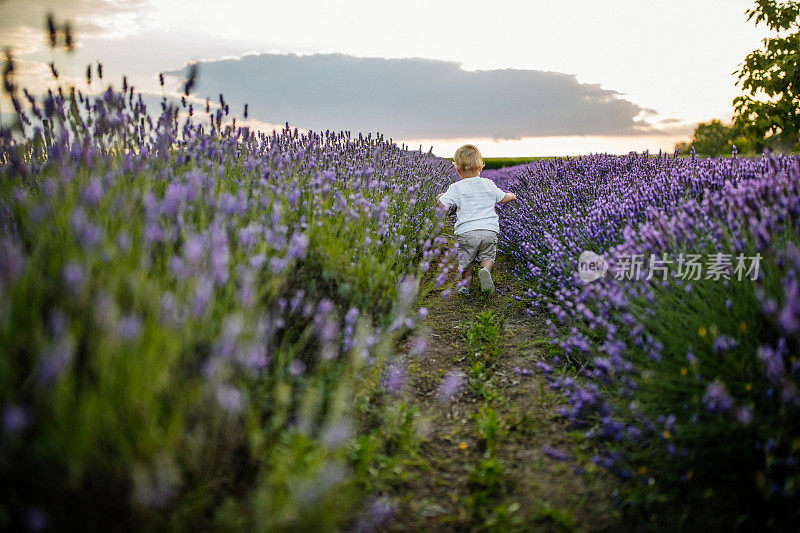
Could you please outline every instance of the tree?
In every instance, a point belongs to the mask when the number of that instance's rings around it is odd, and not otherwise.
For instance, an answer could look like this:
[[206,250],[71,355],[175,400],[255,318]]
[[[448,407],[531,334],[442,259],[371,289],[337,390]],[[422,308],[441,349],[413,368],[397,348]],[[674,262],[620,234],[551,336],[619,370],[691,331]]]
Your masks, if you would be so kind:
[[[761,150],[767,144],[783,150],[800,149],[800,1],[757,0],[755,7],[747,11],[748,20],[754,20],[757,26],[763,22],[776,36],[763,39],[763,48],[750,53],[736,72],[738,76],[737,85],[741,85],[745,94],[734,99],[735,123],[749,139],[754,142],[756,150]],[[772,142],[767,141],[768,134],[773,137]]]
[[697,153],[710,156],[719,156],[731,152],[732,142],[734,135],[732,127],[727,126],[718,120],[713,120],[707,123],[699,123],[695,131],[693,138],[692,145]]
[[727,125],[717,119],[704,123],[699,123],[694,132],[692,140],[687,143],[680,143],[675,147],[682,152],[687,153],[694,147],[696,154],[714,157],[732,154],[734,144],[739,153],[750,153],[753,149],[753,145],[742,134],[739,128],[734,125]]

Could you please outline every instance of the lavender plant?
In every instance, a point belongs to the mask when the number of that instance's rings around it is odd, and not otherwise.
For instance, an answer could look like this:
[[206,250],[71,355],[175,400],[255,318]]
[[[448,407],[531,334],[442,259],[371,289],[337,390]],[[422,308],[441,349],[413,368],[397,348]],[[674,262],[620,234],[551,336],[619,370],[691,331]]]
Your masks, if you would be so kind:
[[4,528],[104,529],[122,524],[130,528],[332,528],[351,517],[364,495],[364,478],[351,468],[349,448],[357,434],[370,433],[381,444],[381,422],[366,428],[352,398],[360,396],[362,410],[394,409],[391,398],[380,398],[381,375],[392,360],[397,339],[415,327],[415,298],[447,278],[447,257],[433,203],[434,194],[452,179],[451,165],[427,153],[407,151],[378,136],[285,129],[267,135],[237,124],[224,102],[204,120],[196,120],[190,95],[194,79],[186,81],[182,108],[165,99],[155,115],[131,86],[90,95],[61,85],[42,97],[27,94],[24,106],[9,86],[16,110],[15,130],[0,130],[0,464],[0,520]]
[[[504,242],[507,252],[522,262],[518,269],[530,278],[532,306],[549,311],[552,339],[579,369],[579,377],[561,375],[546,364],[536,365],[549,375],[552,387],[562,392],[568,402],[562,413],[574,428],[585,428],[587,437],[604,443],[608,451],[594,460],[630,480],[635,503],[665,516],[658,503],[669,502],[677,526],[722,525],[746,529],[766,524],[779,529],[791,529],[798,523],[800,427],[797,423],[800,405],[798,351],[798,269],[800,265],[800,158],[789,155],[705,160],[634,156],[619,157],[601,156],[534,164],[496,176],[535,201],[502,212],[511,234]],[[595,282],[584,282],[576,275],[577,257],[583,248],[603,253],[610,263],[609,273]],[[688,259],[693,255],[714,259],[708,270],[691,274]],[[623,272],[638,255],[644,268]],[[743,257],[760,259],[756,268],[739,264]]]

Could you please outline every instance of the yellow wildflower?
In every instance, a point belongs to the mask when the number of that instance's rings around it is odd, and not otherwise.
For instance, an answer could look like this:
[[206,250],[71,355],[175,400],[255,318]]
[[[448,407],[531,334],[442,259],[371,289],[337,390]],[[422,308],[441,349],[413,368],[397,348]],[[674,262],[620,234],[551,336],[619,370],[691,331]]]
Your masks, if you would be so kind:
[[671,433],[669,430],[665,430],[662,434],[662,435],[664,439],[668,439],[671,438]]
[[686,367],[682,367],[680,370],[681,375],[686,376],[688,372],[688,369]]
[[707,331],[706,327],[702,326],[701,326],[698,331],[699,336],[701,337],[705,337],[707,333]]
[[752,390],[752,385],[751,383],[747,383],[745,386],[745,390],[748,392]]
[[467,444],[464,442],[460,442],[458,446],[460,448],[458,449],[465,450],[467,448]]
[[645,475],[648,473],[648,467],[646,466],[640,466],[638,470],[639,474],[644,476]]
[[747,327],[747,326],[745,321],[741,321],[743,322],[740,322],[739,327],[741,332],[745,332]]

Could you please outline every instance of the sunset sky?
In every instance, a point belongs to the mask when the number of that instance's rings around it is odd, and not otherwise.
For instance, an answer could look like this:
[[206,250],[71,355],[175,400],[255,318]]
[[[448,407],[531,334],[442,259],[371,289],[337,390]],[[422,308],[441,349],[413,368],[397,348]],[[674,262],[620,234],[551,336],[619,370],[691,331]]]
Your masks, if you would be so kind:
[[[23,84],[37,91],[49,77],[47,63],[54,60],[63,74],[83,85],[85,64],[103,62],[107,81],[117,83],[125,72],[138,89],[161,97],[157,73],[165,72],[170,90],[179,87],[187,61],[202,60],[196,97],[216,96],[222,91],[236,110],[247,101],[254,125],[266,128],[287,122],[302,129],[347,129],[366,132],[380,131],[393,139],[447,156],[464,140],[478,144],[486,156],[570,155],[594,152],[626,153],[631,150],[671,150],[675,143],[688,137],[697,121],[731,118],[731,101],[739,92],[732,74],[747,53],[759,47],[766,30],[754,27],[743,14],[753,0],[636,0],[551,2],[547,1],[319,1],[296,2],[175,0],[0,0],[0,44],[14,50]],[[52,10],[57,22],[71,21],[77,33],[78,49],[72,54],[47,49],[44,28],[45,13]]]

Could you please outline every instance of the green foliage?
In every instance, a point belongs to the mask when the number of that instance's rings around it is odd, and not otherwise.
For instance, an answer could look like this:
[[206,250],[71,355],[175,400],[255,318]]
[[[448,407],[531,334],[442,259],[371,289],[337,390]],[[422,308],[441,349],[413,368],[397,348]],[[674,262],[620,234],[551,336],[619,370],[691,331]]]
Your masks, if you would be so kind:
[[764,147],[766,136],[771,135],[776,137],[776,148],[787,151],[800,149],[800,39],[800,1],[757,0],[755,6],[747,11],[748,20],[754,20],[756,25],[765,24],[775,35],[764,40],[762,49],[750,52],[736,73],[744,94],[734,99],[733,103],[736,114],[735,123],[752,142],[759,151]]
[[470,477],[470,483],[477,491],[471,495],[477,501],[485,503],[492,498],[499,496],[503,493],[505,487],[504,478],[506,474],[506,470],[502,461],[498,458],[496,454],[487,452],[473,465],[467,465],[467,471]]
[[349,463],[355,471],[355,477],[367,493],[374,494],[388,489],[406,480],[409,470],[409,466],[416,463],[422,438],[418,430],[418,409],[402,401],[376,408],[369,416],[374,428],[368,433],[358,436],[348,447],[347,451]]
[[559,531],[573,531],[575,528],[575,520],[572,512],[559,509],[541,500],[533,521],[537,522],[552,523],[557,527]]
[[695,129],[692,140],[688,143],[682,143],[677,146],[683,153],[688,153],[693,147],[697,154],[710,157],[715,157],[732,154],[735,145],[739,153],[748,153],[752,151],[753,147],[752,143],[740,133],[740,129],[733,125],[727,125],[718,120],[713,120],[706,123],[700,123]]
[[484,361],[477,360],[472,363],[469,374],[469,379],[473,394],[478,398],[482,399],[489,404],[500,398],[500,394],[495,388],[492,369],[486,365]]
[[471,364],[469,375],[471,387],[474,394],[490,404],[502,396],[495,388],[493,378],[493,365],[500,353],[500,343],[504,320],[502,316],[490,310],[485,310],[478,314],[476,318],[464,331],[465,342],[470,352],[469,359]]
[[484,520],[484,526],[487,531],[496,532],[504,532],[524,530],[525,523],[524,518],[520,512],[520,505],[514,501],[510,503],[500,503],[492,506],[489,510]]
[[493,454],[496,453],[497,446],[500,440],[506,436],[508,432],[507,424],[500,418],[495,410],[488,406],[482,406],[479,410],[473,417],[476,423],[479,447]]
[[476,358],[485,362],[490,363],[494,362],[500,353],[500,346],[501,334],[504,324],[503,316],[491,310],[485,310],[478,314],[475,321],[465,330],[464,334],[465,342]]

